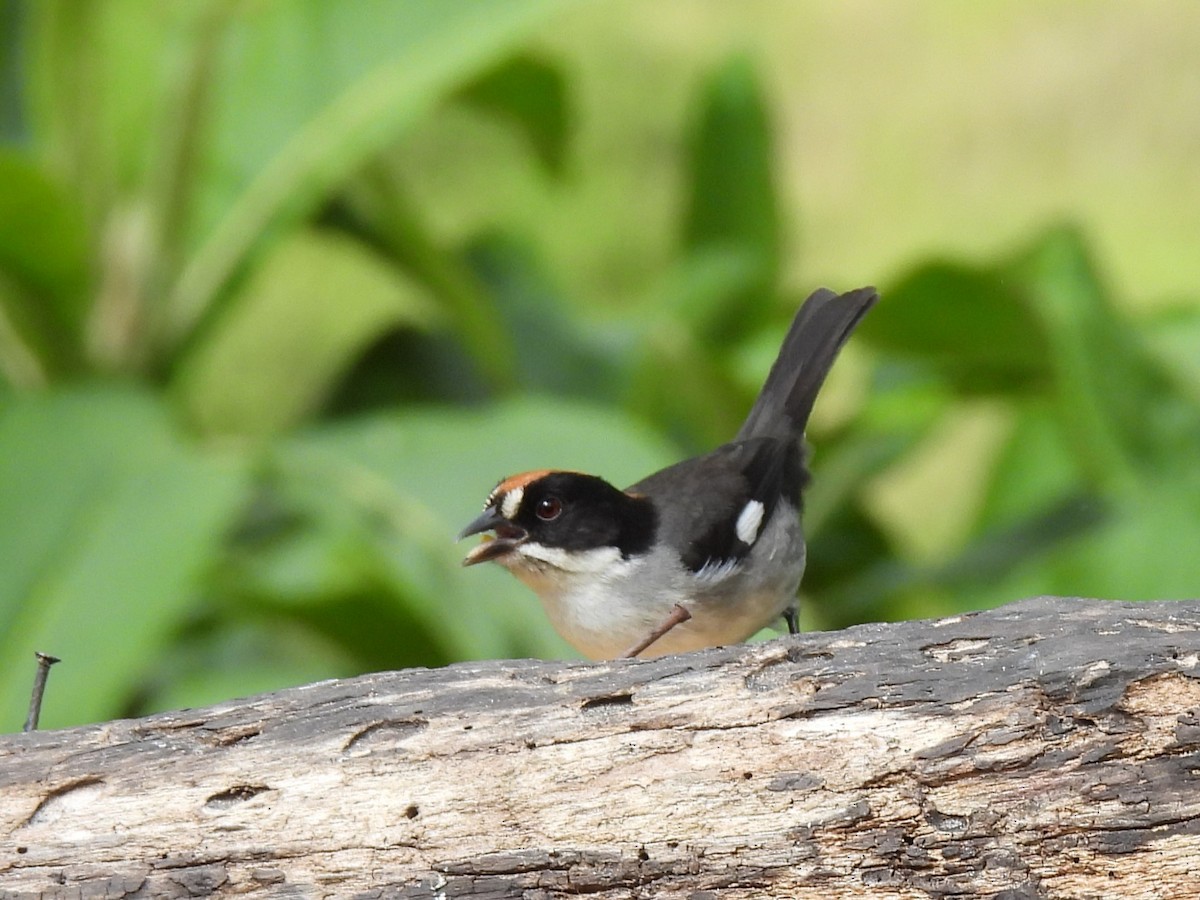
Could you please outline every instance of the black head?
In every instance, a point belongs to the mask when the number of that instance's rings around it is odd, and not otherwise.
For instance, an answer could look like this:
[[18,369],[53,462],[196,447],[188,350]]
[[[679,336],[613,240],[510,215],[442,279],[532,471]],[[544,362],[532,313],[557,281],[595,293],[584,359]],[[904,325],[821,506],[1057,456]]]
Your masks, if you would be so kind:
[[653,541],[657,523],[653,506],[648,500],[621,491],[600,478],[575,472],[540,470],[509,477],[500,482],[488,497],[482,514],[460,533],[459,538],[490,531],[496,535],[471,551],[464,560],[464,565],[505,558],[524,544],[535,544],[569,553],[614,547],[625,557],[647,552]]

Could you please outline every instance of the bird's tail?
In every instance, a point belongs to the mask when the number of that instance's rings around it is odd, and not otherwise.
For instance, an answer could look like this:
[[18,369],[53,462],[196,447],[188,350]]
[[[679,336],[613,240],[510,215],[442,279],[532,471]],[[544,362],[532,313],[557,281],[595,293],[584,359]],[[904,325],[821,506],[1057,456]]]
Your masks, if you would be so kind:
[[823,287],[812,293],[800,308],[785,338],[779,354],[756,401],[738,434],[738,439],[774,436],[801,435],[804,431],[816,397],[840,350],[860,320],[878,299],[878,292],[872,287],[865,287],[839,295]]

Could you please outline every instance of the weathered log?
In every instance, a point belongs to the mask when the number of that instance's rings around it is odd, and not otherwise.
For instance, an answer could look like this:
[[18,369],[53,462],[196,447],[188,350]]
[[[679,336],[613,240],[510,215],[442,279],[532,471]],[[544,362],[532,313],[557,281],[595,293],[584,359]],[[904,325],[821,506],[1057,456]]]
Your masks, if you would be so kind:
[[944,620],[865,626],[654,660],[595,664],[499,660],[330,681],[199,710],[0,738],[0,897],[561,897],[946,897],[1200,897],[1200,601],[1138,604],[1044,598]]

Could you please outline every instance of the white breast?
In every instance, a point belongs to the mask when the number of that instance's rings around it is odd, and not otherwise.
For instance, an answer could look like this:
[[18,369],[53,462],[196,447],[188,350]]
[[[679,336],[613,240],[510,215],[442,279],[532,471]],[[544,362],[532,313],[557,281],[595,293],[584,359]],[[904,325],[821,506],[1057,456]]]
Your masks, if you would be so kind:
[[584,655],[592,659],[615,658],[643,639],[668,617],[677,603],[693,614],[689,621],[673,628],[642,655],[657,656],[740,642],[779,619],[795,599],[804,564],[804,545],[798,518],[781,508],[767,523],[747,560],[735,567],[715,566],[699,575],[686,571],[672,552],[658,551],[650,556],[623,560],[615,547],[568,554],[559,549],[528,543],[502,562],[539,596],[556,630]]

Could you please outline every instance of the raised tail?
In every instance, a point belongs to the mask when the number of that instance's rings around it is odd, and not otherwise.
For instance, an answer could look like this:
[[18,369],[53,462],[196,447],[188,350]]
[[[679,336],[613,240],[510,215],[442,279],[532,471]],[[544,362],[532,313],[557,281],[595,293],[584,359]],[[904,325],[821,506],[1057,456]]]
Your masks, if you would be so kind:
[[878,299],[878,292],[872,287],[865,287],[839,295],[823,287],[812,293],[798,311],[761,391],[737,436],[739,440],[757,437],[801,435],[804,431],[816,397],[838,353],[860,320]]

